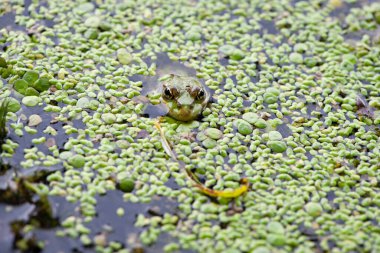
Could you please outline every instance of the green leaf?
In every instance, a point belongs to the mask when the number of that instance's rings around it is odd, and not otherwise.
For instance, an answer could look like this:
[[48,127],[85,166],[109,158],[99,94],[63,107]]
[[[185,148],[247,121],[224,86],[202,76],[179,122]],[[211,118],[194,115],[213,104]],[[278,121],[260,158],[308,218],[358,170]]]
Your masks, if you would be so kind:
[[32,87],[28,87],[25,92],[25,95],[28,96],[39,96],[39,92],[35,89]]
[[28,83],[23,79],[19,79],[15,81],[14,85],[14,89],[18,92],[24,95],[25,95],[26,90],[28,87]]
[[20,110],[21,109],[21,105],[18,100],[15,99],[15,98],[9,97],[11,98],[7,98],[8,105],[7,107],[10,112],[16,112]]
[[50,87],[51,86],[49,82],[49,79],[45,77],[41,77],[43,78],[38,79],[36,83],[34,84],[34,88],[40,92],[42,92],[48,90]]
[[11,69],[6,68],[5,70],[4,68],[1,74],[1,77],[5,79],[9,77],[11,74]]
[[23,79],[28,82],[29,85],[33,85],[37,80],[39,77],[39,76],[38,72],[34,71],[30,70],[32,71],[28,71],[24,74]]

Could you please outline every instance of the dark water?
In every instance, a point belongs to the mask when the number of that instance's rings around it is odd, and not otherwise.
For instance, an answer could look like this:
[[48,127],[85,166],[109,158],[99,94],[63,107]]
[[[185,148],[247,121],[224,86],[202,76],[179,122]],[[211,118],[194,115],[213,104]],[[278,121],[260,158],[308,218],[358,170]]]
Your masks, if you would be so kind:
[[[77,204],[68,203],[63,197],[49,197],[50,213],[50,217],[41,212],[38,202],[33,200],[37,197],[35,196],[30,199],[13,198],[12,204],[5,203],[3,198],[0,205],[0,238],[1,252],[6,253],[21,252],[15,249],[14,244],[23,238],[28,242],[29,248],[27,252],[94,252],[94,244],[86,247],[78,240],[67,236],[63,237],[57,237],[56,232],[62,229],[58,224],[70,216],[81,217]],[[123,246],[139,252],[151,253],[162,252],[163,247],[170,242],[176,241],[171,236],[165,233],[161,233],[156,243],[150,246],[143,246],[138,240],[138,235],[146,228],[138,228],[134,227],[137,215],[141,214],[147,217],[160,216],[165,213],[174,214],[178,211],[176,202],[163,197],[158,197],[148,204],[124,202],[122,197],[123,193],[119,191],[109,191],[106,195],[97,197],[97,216],[89,223],[84,223],[90,230],[89,238],[93,238],[101,233],[105,233],[107,242],[119,242]],[[14,228],[17,225],[24,227],[29,224],[39,224],[41,225],[28,234]],[[125,215],[119,217],[116,212],[116,209],[122,207],[125,211]],[[44,247],[42,250],[37,247],[37,242],[44,242]],[[127,243],[128,238],[136,238],[136,242],[130,245],[130,239]],[[2,180],[9,175],[2,175]],[[107,228],[112,228],[111,232]],[[190,251],[180,251],[183,252],[192,252]],[[0,193],[5,194],[2,190]]]

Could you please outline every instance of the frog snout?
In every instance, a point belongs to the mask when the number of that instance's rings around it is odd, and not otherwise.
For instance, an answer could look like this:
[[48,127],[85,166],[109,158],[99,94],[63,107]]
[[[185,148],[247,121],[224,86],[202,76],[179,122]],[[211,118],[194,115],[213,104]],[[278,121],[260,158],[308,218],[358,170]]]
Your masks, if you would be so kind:
[[177,102],[178,106],[183,107],[183,106],[187,106],[191,107],[192,106],[194,102],[194,98],[192,98],[189,94],[185,94],[183,95],[177,99]]

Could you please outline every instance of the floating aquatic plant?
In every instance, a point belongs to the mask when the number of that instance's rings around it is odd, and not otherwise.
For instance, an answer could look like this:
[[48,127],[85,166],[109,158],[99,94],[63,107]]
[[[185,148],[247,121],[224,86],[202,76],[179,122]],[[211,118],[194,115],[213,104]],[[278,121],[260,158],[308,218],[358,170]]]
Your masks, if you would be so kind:
[[[199,252],[379,252],[378,214],[380,205],[379,190],[379,72],[379,49],[373,42],[378,33],[380,5],[372,1],[340,1],[224,1],[210,0],[188,1],[84,1],[50,0],[48,6],[38,1],[11,1],[17,11],[15,21],[20,28],[33,28],[34,24],[41,26],[31,39],[27,31],[16,31],[7,26],[0,30],[0,44],[5,46],[2,56],[7,60],[0,69],[0,74],[16,87],[0,83],[2,97],[12,96],[17,89],[30,95],[10,101],[9,111],[23,110],[19,118],[9,112],[8,118],[15,126],[15,137],[3,144],[3,156],[22,166],[24,171],[41,166],[51,167],[62,163],[63,170],[54,172],[35,190],[52,195],[62,196],[80,208],[81,216],[68,218],[60,235],[69,236],[86,246],[94,245],[99,252],[133,252],[132,245],[113,241],[87,222],[103,216],[110,220],[117,213],[121,222],[134,217],[129,210],[119,211],[123,203],[146,203],[159,196],[169,197],[179,206],[176,214],[164,211],[159,215],[143,217],[139,223],[145,231],[135,240],[145,244],[166,241],[165,252],[188,250]],[[166,143],[155,128],[151,118],[142,117],[143,103],[137,96],[148,94],[152,104],[160,104],[151,91],[160,73],[182,63],[191,68],[190,74],[202,79],[214,93],[215,102],[203,111],[203,119],[190,126],[171,122],[165,125]],[[229,212],[226,198],[208,198],[228,190],[246,191],[242,196],[229,201],[244,209],[240,214]],[[112,212],[103,213],[100,204],[100,198],[109,199],[111,193],[120,194],[125,201],[113,201]],[[45,71],[50,78],[51,92],[40,92],[35,84]],[[44,120],[37,125],[30,118],[31,114],[39,114]],[[192,184],[182,167],[189,171],[199,183]],[[157,236],[165,232],[177,238],[163,240]],[[245,176],[251,185],[247,192],[240,176]],[[165,151],[172,157],[171,149],[182,163],[166,157]],[[112,236],[119,235],[119,227],[112,225]],[[18,244],[27,245],[30,252],[34,249],[33,244],[23,241]],[[25,137],[19,143],[16,130],[23,132]],[[135,233],[136,229],[124,223],[122,227]],[[357,101],[356,94],[364,96]],[[24,234],[15,232],[20,239]],[[169,56],[163,61],[161,54]]]
[[21,94],[25,95],[26,96],[38,96],[40,92],[41,92],[45,91],[49,89],[51,85],[50,83],[50,79],[46,77],[40,77],[38,72],[34,71],[35,70],[30,70],[25,73],[21,79],[19,79],[14,82],[14,89]]

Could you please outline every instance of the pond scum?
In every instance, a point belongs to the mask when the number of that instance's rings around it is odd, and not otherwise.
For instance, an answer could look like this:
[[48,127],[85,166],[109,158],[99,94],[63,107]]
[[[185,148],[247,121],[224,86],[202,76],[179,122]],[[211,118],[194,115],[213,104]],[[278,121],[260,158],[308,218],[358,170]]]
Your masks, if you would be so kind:
[[[367,0],[294,1],[282,0],[220,0],[186,1],[68,0],[30,1],[8,0],[0,2],[0,98],[1,180],[0,227],[7,236],[0,239],[0,245],[7,252],[51,252],[53,245],[63,245],[60,252],[251,252],[255,253],[288,252],[380,252],[380,5],[377,1]],[[183,124],[165,116],[158,129],[146,108],[159,104],[159,95],[155,94],[147,80],[158,80],[162,71],[177,65],[192,71],[212,92],[212,101],[198,120]]]

